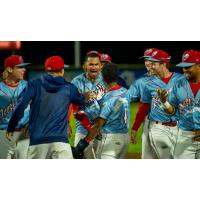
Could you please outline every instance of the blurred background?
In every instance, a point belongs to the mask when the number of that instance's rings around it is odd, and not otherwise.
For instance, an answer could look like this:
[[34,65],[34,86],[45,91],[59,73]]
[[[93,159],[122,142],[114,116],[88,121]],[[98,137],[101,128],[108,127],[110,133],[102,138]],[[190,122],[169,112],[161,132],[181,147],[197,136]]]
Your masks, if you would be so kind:
[[164,50],[170,54],[172,58],[171,61],[173,71],[179,71],[175,66],[175,64],[181,61],[182,54],[185,50],[194,49],[200,50],[200,42],[192,41],[0,41],[0,73],[3,69],[3,63],[6,57],[12,54],[21,54],[23,57],[25,62],[29,62],[33,64],[29,68],[27,75],[27,79],[33,78],[39,76],[43,73],[43,65],[46,58],[53,55],[58,55],[63,57],[66,64],[70,66],[65,74],[65,78],[70,81],[74,77],[82,72],[82,66],[84,59],[86,53],[91,50],[96,50],[102,53],[106,53],[110,55],[112,59],[112,62],[119,64],[120,68],[120,76],[125,79],[128,85],[133,81],[141,76],[145,71],[143,60],[138,58],[143,55],[145,49],[152,47]]

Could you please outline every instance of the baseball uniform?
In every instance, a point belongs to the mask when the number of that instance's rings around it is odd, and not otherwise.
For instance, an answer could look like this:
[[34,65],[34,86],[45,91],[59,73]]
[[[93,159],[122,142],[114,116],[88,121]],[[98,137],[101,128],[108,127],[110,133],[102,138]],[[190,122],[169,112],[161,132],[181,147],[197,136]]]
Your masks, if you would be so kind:
[[196,130],[200,130],[200,91],[199,89],[195,97],[194,95],[187,79],[184,76],[183,78],[177,81],[174,86],[170,96],[169,97],[169,102],[174,106],[175,106],[176,111],[177,109],[179,114],[178,124],[179,130],[178,135],[177,142],[175,147],[174,158],[182,158],[189,159],[200,158],[200,142],[194,141],[192,139],[194,136],[194,131]]
[[[144,92],[144,88],[148,81],[151,77],[148,72],[142,76],[142,77],[138,79],[134,82],[131,85],[129,90],[128,91],[130,95],[132,101],[141,101],[141,100],[145,94]],[[142,140],[142,159],[152,159],[156,157],[155,153],[150,143],[149,134],[149,122],[148,117],[146,117],[144,123],[143,127]]]
[[172,88],[174,84],[177,80],[181,78],[182,75],[174,72],[172,76],[167,84],[157,77],[155,76],[150,78],[145,87],[144,88],[144,94],[141,100],[142,102],[146,103],[150,103],[151,106],[150,111],[148,117],[150,121],[149,126],[149,134],[150,142],[152,147],[156,153],[158,158],[173,158],[175,142],[176,142],[177,131],[177,120],[178,116],[177,112],[176,114],[172,116],[165,113],[163,109],[162,104],[159,99],[157,95],[157,89],[160,88],[167,90],[169,95],[171,94]]
[[[96,93],[98,89],[98,86],[100,86],[104,88],[106,88],[104,83],[102,79],[102,75],[100,73],[97,79],[93,82],[89,81],[86,77],[85,73],[82,74],[76,77],[72,80],[72,82],[78,89],[81,93],[86,93],[84,92],[92,91]],[[92,124],[94,123],[94,120],[99,114],[100,109],[99,104],[96,99],[90,103],[86,104],[84,109],[89,119]],[[77,119],[76,122],[76,131],[74,145],[75,146],[77,145],[80,139],[84,138],[87,134],[88,132]]]
[[68,123],[67,122],[68,113],[67,111],[70,104],[72,103],[79,106],[84,106],[84,96],[78,92],[78,89],[74,85],[70,83],[65,81],[63,77],[59,76],[53,76],[48,74],[34,80],[30,80],[27,87],[22,99],[16,108],[10,120],[8,127],[7,132],[13,132],[18,122],[23,115],[25,109],[30,102],[30,115],[29,126],[30,146],[28,152],[28,158],[72,158],[72,154],[67,132]]
[[102,100],[101,108],[99,117],[105,119],[106,121],[104,125],[101,130],[102,135],[102,139],[101,144],[98,149],[97,152],[97,158],[104,159],[115,159],[124,158],[127,153],[128,149],[129,141],[128,128],[129,130],[130,108],[130,98],[128,94],[126,89],[120,86],[117,86],[117,87],[110,89],[105,95]]
[[22,128],[28,123],[29,117],[29,107],[27,107],[22,118],[19,122],[14,130],[16,133],[12,141],[8,141],[5,136],[9,121],[15,108],[18,101],[20,101],[20,96],[22,95],[23,91],[27,85],[27,81],[21,80],[18,85],[16,89],[13,89],[5,83],[4,82],[0,82],[0,158],[18,158],[22,159],[23,158],[27,158],[27,154],[29,142],[29,140],[25,138],[23,134],[22,133]]

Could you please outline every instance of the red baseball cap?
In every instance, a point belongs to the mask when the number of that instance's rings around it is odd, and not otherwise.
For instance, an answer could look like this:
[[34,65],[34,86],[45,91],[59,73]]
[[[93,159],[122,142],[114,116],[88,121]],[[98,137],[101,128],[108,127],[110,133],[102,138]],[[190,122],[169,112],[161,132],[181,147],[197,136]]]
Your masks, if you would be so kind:
[[143,58],[145,59],[151,57],[151,56],[153,52],[159,50],[155,48],[147,48],[144,52],[144,56],[140,57],[140,59]]
[[95,54],[100,57],[101,57],[101,53],[97,52],[99,51],[93,50],[86,53],[87,57],[88,56],[91,54]]
[[45,62],[45,70],[48,71],[58,71],[60,70],[68,67],[68,65],[65,65],[64,62],[63,58],[59,56],[52,56],[48,58],[47,58]]
[[200,63],[200,52],[195,50],[187,50],[189,51],[185,51],[182,56],[182,62],[176,65],[176,66],[181,67],[189,67],[197,63]]
[[169,54],[162,50],[154,50],[151,55],[150,57],[146,58],[148,60],[154,62],[162,62],[166,63],[170,62],[171,56]]
[[107,62],[111,63],[111,58],[108,54],[104,53],[102,53],[100,57],[101,62]]
[[24,63],[23,58],[21,56],[17,55],[12,55],[6,58],[4,64],[4,68],[11,67],[9,68],[20,67],[24,67],[30,64],[31,63]]

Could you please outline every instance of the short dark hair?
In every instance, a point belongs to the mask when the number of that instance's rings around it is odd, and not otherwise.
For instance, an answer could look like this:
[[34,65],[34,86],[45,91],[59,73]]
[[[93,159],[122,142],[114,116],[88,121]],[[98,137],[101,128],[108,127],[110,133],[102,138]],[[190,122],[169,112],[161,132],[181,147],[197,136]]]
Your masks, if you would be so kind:
[[107,83],[116,82],[117,82],[118,78],[118,66],[116,64],[112,63],[105,63],[103,66],[102,70],[102,74],[103,78]]

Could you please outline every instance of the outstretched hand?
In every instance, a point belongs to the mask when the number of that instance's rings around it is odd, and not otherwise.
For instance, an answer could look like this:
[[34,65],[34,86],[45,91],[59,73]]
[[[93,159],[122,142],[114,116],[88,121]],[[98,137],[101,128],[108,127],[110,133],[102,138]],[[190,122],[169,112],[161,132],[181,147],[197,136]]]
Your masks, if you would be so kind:
[[164,103],[167,101],[168,93],[166,90],[159,88],[157,90],[157,94],[161,102]]

